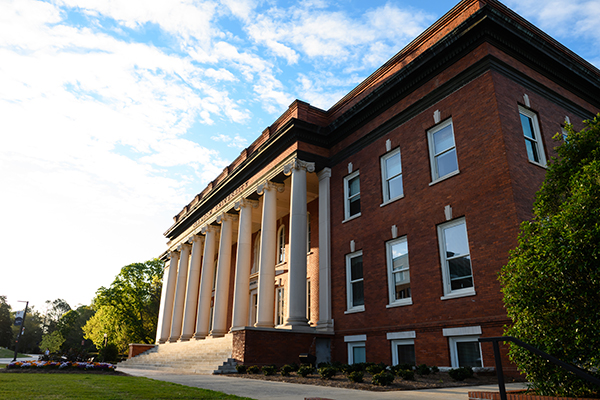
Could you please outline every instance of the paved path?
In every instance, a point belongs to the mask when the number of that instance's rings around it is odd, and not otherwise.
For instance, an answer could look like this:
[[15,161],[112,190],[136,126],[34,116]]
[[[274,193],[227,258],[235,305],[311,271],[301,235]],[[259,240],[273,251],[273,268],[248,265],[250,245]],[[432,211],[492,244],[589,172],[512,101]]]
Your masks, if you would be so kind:
[[[27,355],[27,357],[19,357],[18,356],[17,361],[34,361],[38,359],[40,355],[34,354],[36,355]],[[9,358],[0,358],[0,364],[8,364],[13,361],[14,356]]]
[[[327,387],[323,386],[295,384],[211,375],[190,375],[170,373],[158,371],[128,368],[123,367],[118,370],[134,376],[140,376],[163,381],[171,382],[193,387],[208,389],[250,398],[265,400],[301,400],[311,397],[320,397],[335,400],[384,400],[388,399],[403,400],[468,400],[468,390],[483,390],[498,391],[497,386],[493,385],[470,387],[450,388],[404,391],[377,392]],[[526,384],[519,383],[515,384],[507,384],[507,389],[517,389],[524,388]]]

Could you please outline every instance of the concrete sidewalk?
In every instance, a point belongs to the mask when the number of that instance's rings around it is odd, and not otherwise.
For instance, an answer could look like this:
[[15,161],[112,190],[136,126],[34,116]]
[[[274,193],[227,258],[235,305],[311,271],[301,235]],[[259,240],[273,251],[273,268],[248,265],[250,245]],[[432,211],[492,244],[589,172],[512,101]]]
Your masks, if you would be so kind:
[[[34,355],[27,355],[27,357],[18,357],[17,360],[22,362],[25,361],[36,361],[41,356],[36,354]],[[0,364],[8,364],[13,361],[13,357],[9,357],[11,358],[0,358]]]
[[[380,392],[346,389],[312,385],[308,385],[274,382],[214,375],[190,375],[170,373],[159,371],[128,368],[118,368],[119,371],[132,375],[195,387],[213,390],[244,397],[263,400],[301,400],[312,397],[318,397],[335,400],[383,400],[387,399],[404,400],[468,400],[468,391],[481,390],[498,391],[498,386],[492,385],[470,387],[450,388],[404,391],[398,391]],[[512,390],[524,388],[525,383],[507,384],[507,389]]]

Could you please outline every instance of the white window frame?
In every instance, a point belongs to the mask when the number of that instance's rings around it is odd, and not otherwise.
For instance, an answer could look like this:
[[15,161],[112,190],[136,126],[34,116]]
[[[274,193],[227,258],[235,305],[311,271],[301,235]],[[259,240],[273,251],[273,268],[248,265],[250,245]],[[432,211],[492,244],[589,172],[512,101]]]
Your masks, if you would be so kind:
[[453,336],[449,337],[449,342],[452,368],[460,368],[459,362],[458,355],[457,343],[462,342],[477,342],[479,349],[479,356],[482,364],[478,367],[472,367],[475,368],[480,368],[484,366],[482,353],[481,348],[481,343],[478,342],[480,335],[474,335],[470,336]]
[[250,299],[249,310],[249,314],[248,321],[250,322],[250,326],[255,326],[253,325],[257,322],[258,304],[257,302],[258,298],[258,293],[257,289],[254,289],[249,292]]
[[[413,345],[414,347],[414,339],[399,339],[395,340],[391,340],[392,363],[394,366],[399,364],[399,361],[397,351],[397,346],[400,345]],[[415,365],[417,365],[416,362],[416,350],[415,353]]]
[[278,230],[277,233],[277,264],[282,264],[286,262],[285,241],[285,226],[283,223]]
[[[465,217],[459,218],[443,224],[438,225],[438,231],[440,259],[441,263],[443,280],[444,296],[440,298],[443,300],[455,298],[459,297],[472,296],[476,294],[475,289],[475,284],[472,261],[468,236],[468,231]],[[445,249],[446,247],[444,230],[455,226],[462,225],[463,223],[465,227],[466,239],[469,248],[469,252],[468,254],[471,260],[471,278],[473,282],[473,286],[467,288],[452,290],[451,287],[451,283],[449,267]]]
[[[381,168],[382,176],[382,183],[383,203],[380,205],[382,206],[386,205],[396,200],[400,199],[404,197],[403,184],[403,176],[402,161],[400,149],[399,147],[383,155],[380,159]],[[388,176],[388,172],[386,166],[386,161],[391,158],[397,156],[400,158],[400,173],[391,177]],[[402,180],[402,193],[395,197],[390,197],[389,188],[389,180],[400,176]]]
[[[527,143],[528,141],[534,144],[539,157],[539,161],[536,161],[529,158],[529,154],[527,154],[528,161],[532,163],[539,166],[546,167],[546,160],[538,118],[536,113],[524,107],[519,106],[519,121],[525,142]],[[521,121],[521,115],[525,116],[531,120],[535,137],[534,139],[527,137],[524,132]]]
[[310,325],[311,317],[311,301],[312,293],[311,280],[307,278],[306,285],[307,297],[306,295],[307,302],[306,313],[306,317]]
[[[344,222],[345,222],[358,217],[361,216],[361,211],[353,215],[350,215],[350,202],[351,198],[350,197],[348,185],[351,180],[359,176],[359,170],[358,170],[344,177]],[[358,194],[354,195],[353,198],[359,195],[360,200],[360,188]],[[359,179],[359,186],[360,184],[360,177]]]
[[275,298],[276,302],[276,306],[275,325],[280,326],[285,324],[285,289],[282,287],[276,289],[276,294]]
[[366,335],[353,335],[351,336],[345,336],[343,340],[347,343],[348,359],[348,364],[354,364],[353,353],[353,349],[356,347],[361,347],[365,348],[365,362],[366,360],[366,339],[367,339]]
[[311,223],[310,212],[307,212],[307,254],[311,253]]
[[[404,242],[408,245],[407,240],[407,235],[399,238],[386,242],[386,256],[387,262],[388,284],[388,303],[387,308],[391,307],[409,305],[413,304],[412,301],[412,292],[410,297],[402,299],[395,299],[395,294],[394,275],[393,268],[392,247],[396,244]],[[407,271],[410,276],[410,263],[409,267],[405,269],[395,272],[400,272]],[[410,277],[409,279],[410,284]]]
[[[428,144],[430,156],[430,164],[432,180],[431,185],[451,177],[459,173],[460,171],[458,164],[458,158],[456,146],[456,142],[454,132],[452,118],[450,118],[432,128],[428,130]],[[447,127],[449,124],[451,127],[452,135],[454,144],[455,145],[436,155],[434,146],[433,135],[439,131]],[[440,177],[437,170],[437,157],[453,149],[455,150],[457,169],[454,171]]]
[[[363,278],[352,281],[351,278],[351,260],[354,258],[363,256],[362,250],[360,250],[346,255],[346,276],[347,290],[346,294],[347,300],[347,311],[345,311],[346,314],[351,313],[357,312],[361,312],[365,311],[364,303],[364,264],[363,267]],[[352,289],[352,283],[360,282],[358,281],[363,281],[363,304],[361,305],[353,306]]]
[[251,275],[257,273],[258,273],[260,260],[260,253],[261,235],[261,231],[259,230],[255,238],[254,243],[254,255],[253,262],[251,270]]

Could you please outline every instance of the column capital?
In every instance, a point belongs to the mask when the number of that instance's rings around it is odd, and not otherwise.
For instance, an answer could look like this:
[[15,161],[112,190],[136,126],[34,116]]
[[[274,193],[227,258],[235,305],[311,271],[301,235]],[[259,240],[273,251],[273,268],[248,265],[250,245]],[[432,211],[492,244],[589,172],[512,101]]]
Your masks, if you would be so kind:
[[175,256],[179,257],[179,246],[178,248],[170,251],[169,253],[169,257],[170,259],[173,255],[177,255]]
[[183,243],[177,247],[177,251],[183,251],[187,246],[188,250],[191,250],[191,245],[186,242],[187,243]]
[[216,219],[217,223],[221,224],[226,221],[235,221],[238,219],[237,215],[235,215],[227,213],[221,213],[223,214],[219,214]]
[[318,179],[320,180],[331,177],[331,169],[327,167],[326,167],[321,170],[321,171],[317,173]]
[[297,158],[294,158],[290,163],[285,165],[283,171],[285,175],[289,175],[291,174],[293,169],[299,170],[302,169],[306,170],[308,172],[314,172],[315,170],[315,163],[313,162],[308,162],[301,160]]
[[234,208],[235,210],[239,210],[244,207],[248,207],[249,206],[253,208],[257,208],[259,203],[258,201],[244,198],[243,198],[236,202],[235,203]]
[[270,181],[266,180],[266,181],[260,184],[257,189],[257,194],[261,195],[266,191],[275,189],[276,190],[281,193],[283,192],[285,188],[284,184],[277,183]]
[[201,242],[204,241],[205,238],[202,236],[197,234],[193,234],[188,240],[189,243]]
[[212,225],[206,225],[201,228],[201,232],[204,236],[205,235],[209,232],[213,232],[217,233],[220,228],[216,226]]

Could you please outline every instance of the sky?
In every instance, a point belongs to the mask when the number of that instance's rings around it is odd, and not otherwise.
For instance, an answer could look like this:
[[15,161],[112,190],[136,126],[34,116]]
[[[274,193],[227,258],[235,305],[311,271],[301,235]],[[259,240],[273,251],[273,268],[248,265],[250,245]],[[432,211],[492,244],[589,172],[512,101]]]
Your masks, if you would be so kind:
[[[297,99],[326,110],[450,9],[458,0],[285,1],[281,0],[53,0],[0,0],[0,251],[3,261],[0,271],[0,290],[14,310],[23,309],[25,300],[44,313],[46,300],[64,299],[73,307],[90,304],[98,288],[110,285],[123,266],[157,257],[167,248],[163,233],[173,224],[173,217]],[[600,68],[600,0],[508,0],[504,3],[595,66]]]

